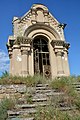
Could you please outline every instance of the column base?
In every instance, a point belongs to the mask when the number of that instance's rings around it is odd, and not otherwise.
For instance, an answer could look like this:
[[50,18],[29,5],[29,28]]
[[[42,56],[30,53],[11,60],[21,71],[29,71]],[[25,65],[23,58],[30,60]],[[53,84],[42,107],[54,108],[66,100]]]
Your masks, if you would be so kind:
[[27,71],[21,71],[21,75],[24,77],[27,77],[29,74],[29,72]]
[[57,75],[61,77],[61,76],[65,76],[65,75],[64,71],[59,71],[58,70]]

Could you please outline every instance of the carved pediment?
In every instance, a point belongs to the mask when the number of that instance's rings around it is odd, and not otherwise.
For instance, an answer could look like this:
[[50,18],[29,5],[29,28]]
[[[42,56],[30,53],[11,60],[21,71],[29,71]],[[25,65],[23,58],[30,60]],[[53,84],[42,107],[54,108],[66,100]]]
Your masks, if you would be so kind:
[[41,4],[34,4],[31,8],[25,15],[20,18],[15,18],[13,21],[14,28],[13,32],[14,30],[14,34],[17,38],[17,36],[24,36],[25,30],[26,32],[28,28],[34,24],[35,25],[40,24],[40,22],[43,26],[43,24],[48,26],[49,27],[50,27],[54,29],[53,32],[55,30],[59,36],[61,40],[64,40],[63,30],[65,26],[64,24],[60,24],[55,18],[49,11],[47,7]]
[[33,23],[40,22],[42,22],[50,24],[52,23],[55,27],[57,25],[58,27],[59,23],[54,17],[53,15],[52,17],[52,15],[49,11],[47,7],[41,4],[34,4],[28,12],[22,17],[21,16],[20,22],[25,23],[28,21],[31,21]]

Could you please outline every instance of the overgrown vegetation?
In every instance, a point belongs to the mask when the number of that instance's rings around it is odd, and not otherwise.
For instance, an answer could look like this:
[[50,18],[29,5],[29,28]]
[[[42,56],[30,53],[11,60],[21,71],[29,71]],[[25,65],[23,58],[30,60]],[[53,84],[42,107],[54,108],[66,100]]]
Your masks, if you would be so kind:
[[26,86],[37,86],[35,85],[42,83],[40,84],[46,83],[46,78],[41,76],[42,75],[37,74],[32,77],[32,76],[23,77],[19,76],[12,76],[5,72],[5,74],[4,72],[1,78],[0,77],[0,82],[1,86],[3,84],[26,84]]
[[[4,72],[1,78],[0,76],[0,83],[1,85],[12,84],[24,84],[28,87],[34,87],[38,85],[36,84],[48,84],[49,87],[59,93],[63,93],[64,94],[57,96],[59,97],[51,98],[50,101],[50,105],[45,107],[38,107],[37,109],[37,113],[35,115],[35,120],[80,120],[80,92],[77,92],[76,88],[75,90],[75,85],[79,84],[80,80],[80,76],[76,77],[74,76],[64,77],[56,78],[52,80],[53,79],[47,79],[38,74],[32,77],[30,76],[26,77],[14,76],[9,75],[6,71],[5,74]],[[5,99],[1,101],[0,106],[0,120],[5,120],[7,117],[7,110],[12,109],[15,105],[14,100],[10,99]],[[26,96],[26,102],[29,104],[33,104],[32,100],[32,96],[34,91],[31,91],[30,93],[26,91],[25,96],[26,94],[25,98]],[[67,107],[65,106],[69,107],[73,107],[73,112],[71,113],[66,112],[62,112],[57,108],[62,107]]]
[[[80,93],[76,91],[78,90],[75,89],[75,85],[73,85],[78,83],[76,82],[79,82],[77,77],[73,76],[75,77],[71,76],[73,77],[66,77],[56,78],[55,80],[51,81],[50,85],[52,89],[54,89],[59,92],[61,92],[65,93],[56,100],[56,104],[57,106],[59,102],[67,103],[65,104],[70,107],[72,106],[76,107],[80,112]],[[64,106],[65,108],[65,105],[61,105]]]
[[14,108],[15,104],[14,100],[6,98],[4,98],[0,103],[0,120],[6,120],[8,116],[7,114],[7,110],[10,110]]
[[37,113],[35,115],[35,120],[80,120],[80,114],[75,112],[75,109],[74,112],[70,113],[68,111],[66,112],[59,111],[58,109],[54,109],[54,107],[52,106],[48,106],[46,107],[42,108],[44,107],[38,107],[37,109]]

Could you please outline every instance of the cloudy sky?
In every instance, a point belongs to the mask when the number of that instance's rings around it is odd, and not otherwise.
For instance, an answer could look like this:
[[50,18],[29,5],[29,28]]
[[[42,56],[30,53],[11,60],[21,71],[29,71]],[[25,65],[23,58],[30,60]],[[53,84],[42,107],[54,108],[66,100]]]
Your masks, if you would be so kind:
[[0,0],[0,76],[5,70],[9,71],[9,61],[8,54],[7,50],[6,45],[8,38],[9,35],[12,35],[12,18],[15,16],[21,17],[22,16],[27,12],[34,3],[39,3],[43,4],[47,6],[49,10],[57,20],[61,23],[66,23],[67,25],[64,31],[66,40],[68,42],[71,44],[71,48],[69,50],[69,59],[70,69],[71,75],[80,75],[80,0]]
[[0,72],[1,70],[0,75],[6,70],[9,71],[9,59],[8,54],[4,51],[0,49]]

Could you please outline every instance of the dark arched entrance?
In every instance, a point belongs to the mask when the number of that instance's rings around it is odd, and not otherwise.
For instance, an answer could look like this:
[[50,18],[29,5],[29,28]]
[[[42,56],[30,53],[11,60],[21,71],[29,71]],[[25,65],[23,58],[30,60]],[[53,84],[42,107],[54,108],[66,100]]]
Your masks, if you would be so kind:
[[48,46],[48,39],[46,37],[40,36],[39,36],[35,37],[35,39],[33,40],[33,44],[34,56],[34,71],[35,75],[37,73],[39,73],[47,77],[50,77],[51,73],[50,66],[49,51]]

